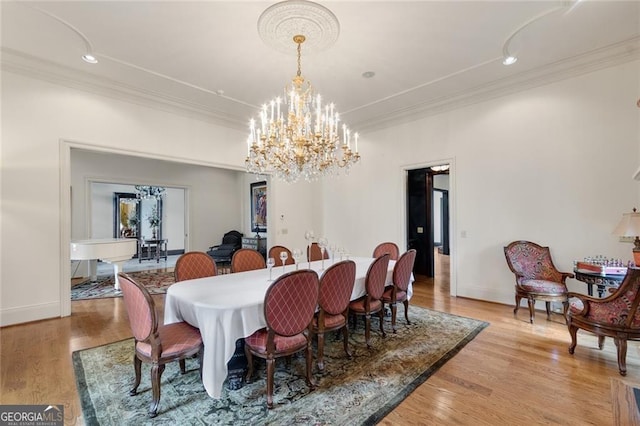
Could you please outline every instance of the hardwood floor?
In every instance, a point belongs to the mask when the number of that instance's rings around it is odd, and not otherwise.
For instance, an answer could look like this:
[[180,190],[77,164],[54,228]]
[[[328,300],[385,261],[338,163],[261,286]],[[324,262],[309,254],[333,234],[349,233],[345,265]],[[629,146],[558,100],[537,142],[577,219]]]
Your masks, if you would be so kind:
[[[438,256],[436,279],[417,277],[411,304],[484,320],[491,324],[407,398],[379,424],[386,425],[438,425],[449,424],[476,425],[521,424],[604,425],[613,423],[610,378],[619,378],[614,344],[606,339],[604,351],[598,351],[595,337],[580,332],[575,355],[568,354],[569,334],[561,316],[555,314],[548,322],[543,312],[537,312],[536,324],[530,325],[526,308],[521,309],[517,318],[512,315],[513,306],[449,297],[447,256]],[[121,298],[72,302],[72,316],[0,329],[0,352],[1,404],[64,404],[66,424],[83,424],[71,360],[71,352],[131,337]],[[627,360],[628,368],[627,382],[640,383],[640,356],[637,344],[630,341]],[[157,304],[162,307],[163,296],[155,296]],[[398,322],[401,327],[404,317],[400,313]]]

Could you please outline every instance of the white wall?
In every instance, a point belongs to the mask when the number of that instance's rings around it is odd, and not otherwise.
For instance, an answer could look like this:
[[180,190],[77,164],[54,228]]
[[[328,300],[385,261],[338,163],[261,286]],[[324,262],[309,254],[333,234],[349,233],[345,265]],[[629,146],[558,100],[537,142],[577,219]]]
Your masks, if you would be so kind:
[[[221,127],[212,123],[102,96],[19,75],[3,70],[1,85],[2,119],[1,174],[0,178],[2,198],[1,213],[0,324],[5,325],[68,314],[70,305],[68,298],[63,296],[69,279],[68,241],[71,236],[70,217],[63,217],[70,207],[61,205],[66,196],[61,190],[61,181],[70,166],[64,148],[71,141],[91,148],[112,150],[202,165],[221,166],[242,170],[245,153],[245,135],[240,131]],[[204,197],[194,198],[191,208],[190,226],[194,229],[193,249],[205,248],[217,239],[209,230],[218,218],[207,208],[222,201],[214,198],[216,193],[209,188]],[[208,224],[204,230],[195,229],[196,224]],[[38,256],[36,268],[33,257],[35,250]]]
[[[458,295],[513,304],[513,279],[505,264],[501,248],[513,239],[530,239],[550,246],[558,267],[569,271],[573,259],[596,254],[629,258],[631,245],[618,242],[610,233],[622,214],[639,204],[639,184],[631,178],[640,164],[640,110],[634,105],[640,95],[640,64],[636,61],[375,132],[364,133],[359,147],[363,159],[348,176],[312,184],[271,182],[269,189],[269,245],[282,244],[294,247],[304,244],[303,231],[309,228],[348,249],[354,255],[369,255],[378,241],[389,240],[405,244],[405,169],[443,163],[451,163],[452,287]],[[140,155],[179,162],[243,170],[245,154],[245,132],[143,105],[129,103],[4,71],[2,77],[2,143],[0,154],[1,215],[0,326],[68,314],[68,241],[71,236],[68,190],[60,181],[70,183],[70,146]],[[196,224],[213,222],[207,203],[221,202],[209,193],[190,202],[189,228],[194,232]],[[245,174],[236,190],[244,193],[240,223],[248,223],[248,178]],[[210,244],[210,235],[198,240],[194,235],[193,250]],[[32,267],[34,245],[38,251],[38,268]],[[584,285],[573,281],[569,286],[584,292]]]
[[[171,202],[171,196],[180,197],[183,191],[172,192],[171,187],[184,188],[188,191],[187,211],[190,218],[190,228],[186,229],[189,239],[189,248],[185,247],[180,222],[174,228],[171,223],[164,222],[163,236],[169,240],[168,245],[169,250],[184,248],[190,250],[206,251],[210,246],[220,243],[225,232],[242,227],[242,212],[241,189],[245,172],[136,157],[71,149],[72,202],[73,210],[72,239],[96,237],[83,223],[82,219],[87,214],[84,209],[91,208],[89,201],[82,195],[86,193],[84,189],[88,181],[102,181],[152,185],[169,187],[163,203],[163,217],[167,219],[167,209],[176,209],[172,204],[183,205],[185,201]],[[112,217],[113,211],[112,198],[105,197],[107,205],[101,207],[108,210],[107,219],[111,223],[108,237],[112,237]],[[184,218],[184,214],[179,210],[177,216]],[[172,220],[177,220],[176,214],[171,214]],[[172,233],[173,228],[181,230],[177,233]],[[122,190],[130,189],[130,186],[122,186]]]
[[[570,272],[573,260],[596,254],[631,259],[631,245],[619,242],[611,233],[624,212],[639,204],[639,183],[631,178],[639,164],[639,136],[640,110],[635,105],[639,96],[640,61],[630,63],[499,98],[362,136],[361,150],[362,162],[340,186],[329,183],[325,186],[325,223],[331,223],[330,233],[346,240],[358,254],[368,254],[380,240],[405,241],[404,169],[430,164],[442,164],[444,159],[452,158],[450,198],[451,204],[453,289],[457,295],[512,304],[514,279],[506,265],[502,248],[512,240],[526,239],[550,246],[553,258],[560,269]],[[570,279],[569,289],[585,292],[585,284]]]

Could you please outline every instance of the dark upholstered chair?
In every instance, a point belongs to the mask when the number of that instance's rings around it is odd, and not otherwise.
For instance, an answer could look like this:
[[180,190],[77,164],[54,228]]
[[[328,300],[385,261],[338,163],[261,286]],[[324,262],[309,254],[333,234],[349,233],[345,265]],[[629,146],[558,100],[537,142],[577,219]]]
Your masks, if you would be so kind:
[[509,268],[515,275],[515,298],[516,304],[514,312],[516,316],[522,298],[527,298],[531,323],[533,323],[535,314],[535,300],[545,301],[546,305],[547,319],[550,319],[550,302],[554,301],[563,303],[565,319],[568,308],[566,278],[573,278],[575,274],[558,271],[552,261],[549,248],[527,241],[514,241],[504,248],[504,252]]
[[355,281],[356,266],[354,261],[348,260],[336,263],[327,268],[320,280],[320,286],[318,303],[319,309],[313,321],[312,332],[318,336],[317,353],[317,364],[320,371],[324,370],[324,333],[342,329],[343,334],[344,350],[348,357],[353,357],[348,348],[348,309]]
[[266,360],[267,370],[267,408],[273,408],[273,396],[275,359],[293,354],[304,350],[306,357],[306,382],[312,390],[316,387],[312,380],[312,355],[310,331],[311,323],[317,306],[319,282],[317,274],[310,270],[299,270],[282,275],[267,289],[264,302],[264,313],[267,326],[257,331],[245,339],[245,352],[248,363],[248,369],[246,379],[249,382],[253,373],[253,355]]
[[374,260],[368,269],[365,280],[366,295],[349,303],[349,308],[350,314],[357,316],[365,316],[365,338],[368,349],[371,347],[370,342],[371,314],[378,313],[382,337],[386,337],[383,321],[383,304],[381,299],[384,291],[390,254],[386,253]]
[[[322,260],[323,258],[322,252],[317,242],[313,242],[310,246],[307,246],[307,257],[308,261],[313,261]],[[324,255],[324,259],[329,259],[329,255],[328,250],[325,249]]]
[[390,260],[398,260],[399,256],[399,248],[395,243],[391,242],[384,242],[377,245],[374,250],[372,257],[377,258],[386,253],[390,253]]
[[207,253],[195,251],[185,253],[179,257],[176,263],[174,271],[175,282],[212,276],[217,276],[217,268],[215,262]]
[[568,327],[572,341],[569,347],[569,353],[573,354],[577,343],[577,330],[581,329],[591,332],[598,336],[598,345],[600,350],[604,347],[604,337],[612,337],[616,345],[619,371],[620,375],[626,376],[626,364],[627,340],[640,340],[640,312],[638,308],[640,304],[640,269],[629,268],[628,272],[620,286],[610,295],[604,298],[597,298],[577,293],[567,293],[572,302],[568,314]]
[[266,263],[264,257],[256,250],[246,248],[242,248],[235,252],[231,261],[231,272],[241,272],[266,268]]
[[289,249],[283,246],[277,245],[270,248],[267,257],[274,258],[276,265],[281,265],[280,253],[284,251],[288,256],[285,262],[285,265],[290,265],[295,263],[293,258],[292,253]]
[[397,303],[401,301],[404,305],[404,311],[407,324],[411,324],[408,317],[409,298],[408,300],[408,286],[409,286],[416,255],[416,249],[410,249],[401,256],[394,265],[393,276],[393,285],[386,287],[382,297],[383,304],[390,304],[392,316],[392,329],[395,334],[396,330]]
[[222,244],[210,247],[207,254],[213,258],[216,263],[227,263],[231,262],[232,257],[235,252],[242,247],[242,240],[243,234],[236,230],[232,230],[224,234],[222,241]]
[[160,398],[161,376],[168,362],[179,361],[181,372],[185,374],[185,359],[191,357],[196,354],[200,354],[200,376],[202,372],[202,364],[203,344],[199,330],[184,322],[175,323],[164,325],[159,323],[154,301],[146,289],[124,273],[119,273],[118,276],[130,325],[135,341],[135,352],[134,359],[135,381],[133,387],[130,391],[130,395],[136,395],[141,379],[141,362],[150,363],[151,365],[152,401],[148,413],[150,417],[156,417]]

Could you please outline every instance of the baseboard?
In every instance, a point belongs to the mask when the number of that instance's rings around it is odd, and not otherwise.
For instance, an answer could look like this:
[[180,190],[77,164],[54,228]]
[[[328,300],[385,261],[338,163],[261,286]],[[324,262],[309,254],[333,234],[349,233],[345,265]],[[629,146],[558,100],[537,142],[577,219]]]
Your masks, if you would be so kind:
[[60,317],[61,307],[59,302],[52,302],[43,304],[4,309],[0,313],[0,327],[2,327],[36,321],[40,320]]

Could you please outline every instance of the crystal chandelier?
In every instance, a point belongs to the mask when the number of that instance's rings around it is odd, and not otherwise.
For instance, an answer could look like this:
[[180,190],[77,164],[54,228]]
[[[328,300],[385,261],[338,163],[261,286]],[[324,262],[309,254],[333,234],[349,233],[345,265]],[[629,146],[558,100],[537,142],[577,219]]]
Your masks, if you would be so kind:
[[288,182],[295,182],[301,177],[309,182],[323,176],[338,175],[342,171],[348,173],[350,167],[359,161],[358,144],[358,133],[352,134],[345,124],[341,125],[339,115],[332,103],[323,105],[321,96],[315,94],[311,85],[301,74],[301,46],[305,39],[304,35],[294,35],[293,40],[297,45],[297,73],[290,86],[286,88],[284,98],[277,97],[268,104],[263,105],[257,122],[251,118],[247,146],[246,168],[248,172],[259,174],[273,174],[277,177]]
[[136,197],[138,200],[145,199],[154,199],[158,200],[162,198],[165,192],[165,187],[150,186],[136,185],[135,187],[136,193]]

